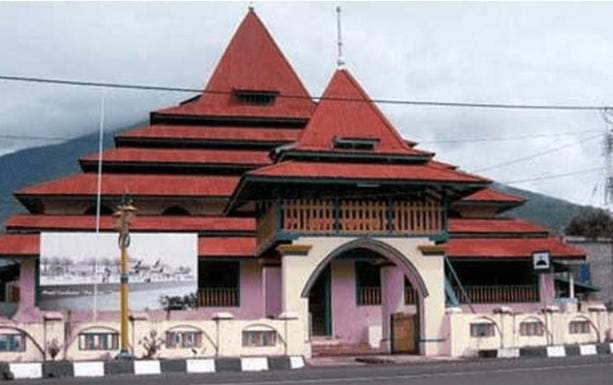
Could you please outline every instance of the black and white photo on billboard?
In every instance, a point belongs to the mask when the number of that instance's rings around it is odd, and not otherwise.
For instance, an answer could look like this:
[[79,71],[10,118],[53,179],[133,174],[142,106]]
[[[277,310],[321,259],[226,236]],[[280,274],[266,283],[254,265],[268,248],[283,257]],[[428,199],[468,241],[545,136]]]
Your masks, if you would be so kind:
[[[94,292],[96,295],[96,307],[101,310],[115,310],[119,309],[120,253],[117,233],[91,233],[50,232],[41,234],[41,248],[39,264],[39,290],[40,308],[45,309],[73,309],[86,310],[92,308]],[[193,294],[197,288],[197,233],[131,233],[131,240],[128,252],[130,299],[130,310],[156,309],[161,307],[160,297],[165,296],[183,296]]]

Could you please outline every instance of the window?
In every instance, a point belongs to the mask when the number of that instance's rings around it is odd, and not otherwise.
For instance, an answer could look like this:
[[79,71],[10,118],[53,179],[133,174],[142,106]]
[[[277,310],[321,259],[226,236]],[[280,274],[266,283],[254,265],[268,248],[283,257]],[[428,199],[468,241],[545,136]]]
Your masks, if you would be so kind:
[[353,138],[335,137],[333,144],[335,149],[356,150],[373,150],[379,142],[379,138]]
[[271,91],[259,91],[241,90],[237,90],[236,95],[240,103],[245,104],[260,106],[273,105],[279,92]]
[[[100,208],[100,215],[111,215],[113,214],[113,210],[111,210],[108,206],[104,205],[103,204]],[[96,215],[97,211],[97,207],[95,206],[90,206],[89,208],[84,211],[84,215]]]
[[569,327],[569,333],[572,334],[589,334],[590,332],[590,328],[591,326],[589,321],[585,320],[576,320],[578,321],[574,321],[570,322]]
[[526,321],[520,323],[520,329],[519,331],[521,336],[544,336],[544,324],[539,321]]
[[186,209],[180,206],[173,206],[166,208],[162,213],[162,215],[171,216],[189,216],[190,212]]
[[495,336],[495,327],[493,323],[480,322],[478,323],[470,323],[470,336],[476,338],[487,337],[491,337]]
[[365,261],[357,261],[355,264],[355,270],[357,290],[357,305],[381,305],[381,290],[380,267]]
[[118,349],[119,345],[118,340],[118,333],[107,332],[105,333],[83,333],[79,334],[79,350],[114,350]]
[[202,345],[202,333],[198,331],[171,331],[166,333],[166,348],[200,348]]
[[413,305],[417,304],[418,300],[418,294],[417,290],[413,288],[409,280],[405,277],[404,280],[404,301],[405,305]]
[[243,331],[242,336],[242,343],[243,347],[266,347],[275,346],[276,344],[277,335],[276,331]]
[[199,264],[199,281],[198,302],[199,306],[206,307],[235,307],[240,306],[240,262],[201,261]]
[[0,352],[18,352],[25,351],[25,343],[26,339],[24,333],[9,333],[5,334],[0,334]]

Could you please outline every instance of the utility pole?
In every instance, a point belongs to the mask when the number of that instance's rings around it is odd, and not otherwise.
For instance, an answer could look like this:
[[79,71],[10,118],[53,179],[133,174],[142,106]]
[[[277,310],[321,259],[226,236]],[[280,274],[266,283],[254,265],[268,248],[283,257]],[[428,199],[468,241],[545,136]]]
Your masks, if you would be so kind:
[[603,153],[605,165],[606,178],[605,183],[605,203],[610,214],[613,212],[613,110],[608,109],[604,109],[601,111],[602,117],[605,123],[605,130],[603,144]]
[[115,229],[119,232],[120,263],[120,351],[118,359],[131,359],[132,355],[129,349],[128,335],[129,317],[129,291],[128,282],[129,272],[128,249],[130,242],[130,225],[135,215],[137,209],[132,205],[133,201],[129,195],[125,194],[122,197],[121,202],[116,211],[113,215],[116,219]]

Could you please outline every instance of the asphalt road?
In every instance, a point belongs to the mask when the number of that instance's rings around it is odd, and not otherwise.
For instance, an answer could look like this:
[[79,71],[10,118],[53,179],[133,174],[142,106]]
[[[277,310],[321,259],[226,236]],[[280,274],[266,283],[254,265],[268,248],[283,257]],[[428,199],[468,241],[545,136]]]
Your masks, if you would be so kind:
[[275,371],[255,373],[223,373],[203,375],[171,374],[164,374],[160,376],[112,376],[101,378],[79,379],[73,378],[33,380],[17,380],[16,384],[119,385],[203,385],[215,384],[236,385],[240,384],[261,385],[342,385],[346,384],[417,385],[586,385],[613,384],[613,356],[596,356],[594,357],[583,357],[547,359],[543,358],[500,360],[483,360],[466,362],[426,363],[406,365],[373,365],[318,368],[311,368],[295,371]]

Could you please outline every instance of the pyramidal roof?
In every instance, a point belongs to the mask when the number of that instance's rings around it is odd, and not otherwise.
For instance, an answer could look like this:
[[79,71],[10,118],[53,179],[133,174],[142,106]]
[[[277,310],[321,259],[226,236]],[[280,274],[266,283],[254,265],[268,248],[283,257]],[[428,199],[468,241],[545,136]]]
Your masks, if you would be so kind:
[[308,124],[298,141],[291,149],[299,151],[338,151],[338,141],[372,141],[374,145],[370,153],[402,155],[425,155],[423,151],[411,148],[365,92],[348,70],[339,68],[334,74],[324,94]]
[[[161,113],[198,115],[253,116],[300,118],[309,118],[315,106],[303,84],[256,13],[251,8],[235,33],[208,82],[202,96],[194,101],[186,103],[180,106],[162,110]],[[278,94],[275,102],[270,105],[248,105],[241,103],[235,94],[236,91],[267,92]]]

